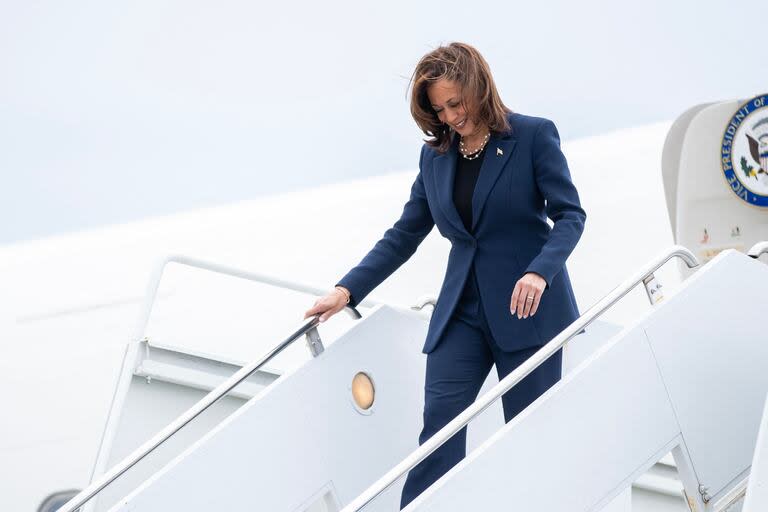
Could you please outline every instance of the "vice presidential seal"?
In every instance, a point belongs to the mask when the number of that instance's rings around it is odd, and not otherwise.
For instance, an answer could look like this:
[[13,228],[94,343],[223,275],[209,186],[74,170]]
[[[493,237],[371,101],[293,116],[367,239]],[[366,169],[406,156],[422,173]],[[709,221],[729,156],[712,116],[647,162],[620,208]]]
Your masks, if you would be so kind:
[[721,163],[726,180],[735,194],[744,201],[750,204],[762,207],[768,207],[768,95],[761,95],[754,98],[743,104],[730,120],[723,137],[721,148]]

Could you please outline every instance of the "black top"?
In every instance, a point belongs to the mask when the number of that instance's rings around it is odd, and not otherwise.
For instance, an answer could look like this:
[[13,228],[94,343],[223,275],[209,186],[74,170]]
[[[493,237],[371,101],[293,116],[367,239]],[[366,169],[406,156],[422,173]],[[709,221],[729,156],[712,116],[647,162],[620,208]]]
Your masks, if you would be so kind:
[[485,153],[484,147],[478,158],[470,160],[466,159],[459,153],[457,157],[457,165],[454,183],[453,194],[453,201],[467,231],[471,233],[472,220],[472,198],[482,163]]

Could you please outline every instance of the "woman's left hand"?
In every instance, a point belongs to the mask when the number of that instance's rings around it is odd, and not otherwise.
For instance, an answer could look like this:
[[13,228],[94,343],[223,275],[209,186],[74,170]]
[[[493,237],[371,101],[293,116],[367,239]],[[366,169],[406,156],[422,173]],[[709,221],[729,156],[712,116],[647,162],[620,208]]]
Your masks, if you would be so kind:
[[546,286],[546,281],[538,274],[529,272],[524,275],[516,284],[511,297],[510,310],[512,315],[517,314],[518,319],[534,315],[537,311],[541,296]]

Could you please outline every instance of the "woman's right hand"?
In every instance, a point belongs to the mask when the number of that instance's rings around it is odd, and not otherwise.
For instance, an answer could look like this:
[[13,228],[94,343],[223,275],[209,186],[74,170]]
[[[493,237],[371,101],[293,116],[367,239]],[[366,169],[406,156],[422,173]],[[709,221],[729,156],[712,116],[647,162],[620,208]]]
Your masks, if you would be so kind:
[[304,319],[315,315],[320,314],[319,321],[323,322],[344,308],[347,304],[347,299],[348,295],[338,288],[335,288],[324,296],[317,299],[312,307],[305,312]]

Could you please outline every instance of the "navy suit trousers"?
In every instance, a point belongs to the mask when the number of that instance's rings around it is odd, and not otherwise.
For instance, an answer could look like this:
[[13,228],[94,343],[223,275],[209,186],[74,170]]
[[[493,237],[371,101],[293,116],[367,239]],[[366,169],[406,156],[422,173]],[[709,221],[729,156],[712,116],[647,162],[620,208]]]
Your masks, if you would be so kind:
[[[449,321],[437,347],[427,355],[425,386],[424,424],[418,443],[422,444],[475,401],[481,387],[494,363],[500,380],[534,354],[541,347],[534,347],[512,352],[502,351],[493,339],[483,311],[474,270],[470,270],[460,300]],[[464,458],[466,450],[466,426],[409,472],[401,497],[401,510],[456,464]],[[562,363],[561,352],[558,352],[502,397],[505,421],[508,422],[560,379]]]

